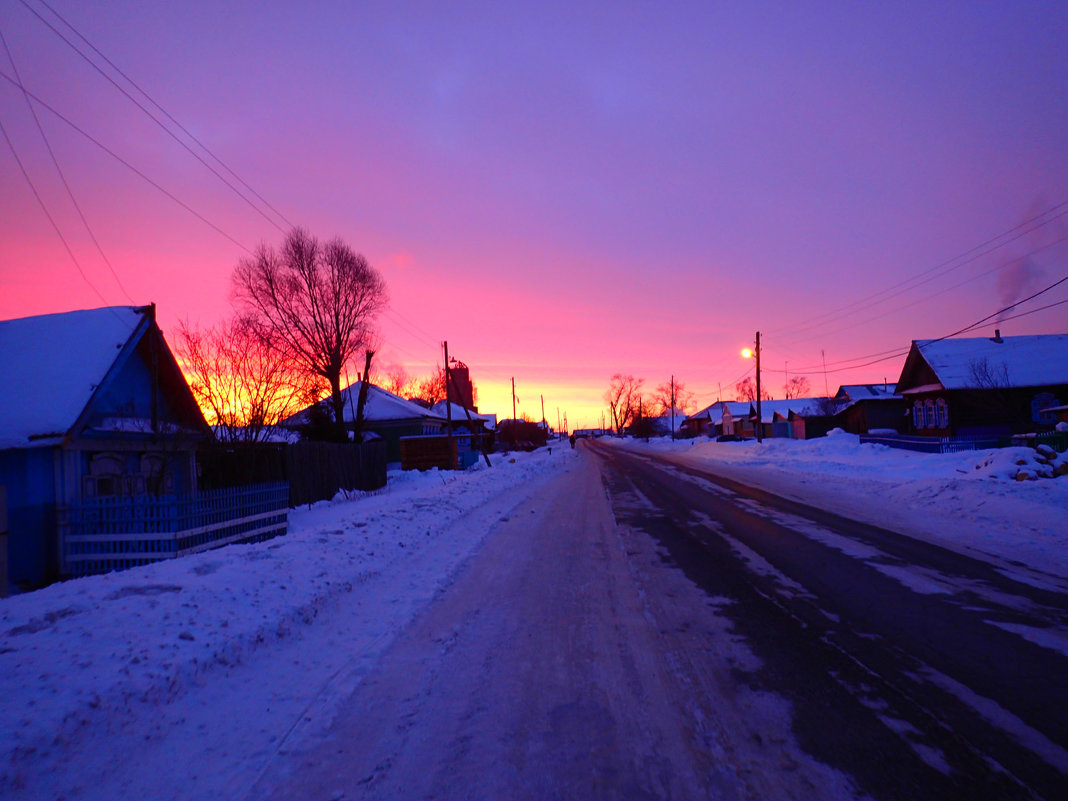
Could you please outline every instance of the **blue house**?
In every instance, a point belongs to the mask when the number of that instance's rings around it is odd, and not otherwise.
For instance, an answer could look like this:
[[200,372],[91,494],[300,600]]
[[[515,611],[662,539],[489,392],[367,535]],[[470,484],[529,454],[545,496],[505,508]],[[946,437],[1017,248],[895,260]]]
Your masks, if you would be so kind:
[[[0,321],[0,372],[5,390],[0,394],[0,485],[6,488],[8,527],[8,581],[27,589],[64,577],[123,565],[91,554],[100,547],[77,547],[78,534],[100,534],[105,507],[112,502],[111,515],[127,513],[136,499],[188,496],[196,491],[196,447],[212,435],[156,322],[155,307],[113,307]],[[136,535],[113,528],[112,540],[131,541]],[[96,504],[95,512],[87,513],[85,504]],[[91,518],[94,527],[88,533],[84,523]],[[160,554],[147,553],[144,562]]]

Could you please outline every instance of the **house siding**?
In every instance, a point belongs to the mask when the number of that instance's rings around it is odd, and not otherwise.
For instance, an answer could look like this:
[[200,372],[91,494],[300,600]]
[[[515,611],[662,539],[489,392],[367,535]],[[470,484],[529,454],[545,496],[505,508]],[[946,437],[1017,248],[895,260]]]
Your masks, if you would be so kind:
[[48,448],[0,450],[0,485],[6,486],[8,520],[7,553],[9,583],[24,589],[36,588],[59,578],[59,557],[57,544],[55,490],[57,449]]

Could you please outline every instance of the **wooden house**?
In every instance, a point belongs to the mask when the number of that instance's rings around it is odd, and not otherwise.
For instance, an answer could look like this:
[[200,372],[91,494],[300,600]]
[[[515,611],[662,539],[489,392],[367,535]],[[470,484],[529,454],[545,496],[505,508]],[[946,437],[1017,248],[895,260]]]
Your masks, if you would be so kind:
[[994,337],[912,341],[896,390],[907,402],[910,433],[935,437],[958,436],[976,438],[1002,438],[1012,434],[1051,430],[1056,422],[1056,415],[1048,411],[1068,401],[1068,334],[1002,337],[997,330]]
[[42,585],[61,577],[95,570],[89,556],[77,560],[66,547],[63,517],[84,502],[195,492],[197,483],[195,452],[198,445],[212,435],[156,322],[154,306],[105,308],[0,321],[0,372],[5,386],[0,398],[0,485],[6,486],[9,528],[8,565],[10,582],[28,588]]
[[907,424],[906,417],[906,400],[896,392],[896,383],[880,383],[875,384],[841,385],[833,399],[835,410],[835,424],[847,432],[855,434],[865,434],[873,430],[890,430],[902,432]]
[[[386,461],[391,464],[401,464],[401,448],[400,441],[402,437],[434,435],[448,433],[445,416],[369,383],[363,414],[363,431],[373,433],[386,441]],[[317,406],[332,418],[330,400],[326,399],[297,413],[283,422],[281,426],[299,431],[307,432],[313,424],[315,413],[313,406]],[[354,430],[361,382],[357,381],[342,390],[345,426],[349,431]]]

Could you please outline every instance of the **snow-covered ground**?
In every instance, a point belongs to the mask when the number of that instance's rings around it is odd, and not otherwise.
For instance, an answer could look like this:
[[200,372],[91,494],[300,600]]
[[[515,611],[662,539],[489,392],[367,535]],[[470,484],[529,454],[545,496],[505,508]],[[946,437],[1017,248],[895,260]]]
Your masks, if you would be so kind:
[[[1018,481],[1014,478],[1021,469],[1036,473],[1047,466],[1039,464],[1035,450],[1026,447],[944,454],[925,454],[873,444],[860,444],[859,437],[836,430],[826,437],[810,440],[768,439],[763,442],[718,443],[707,439],[634,441],[604,440],[628,447],[673,453],[677,458],[720,474],[816,506],[972,554],[992,556],[1011,565],[1025,565],[1036,573],[1068,578],[1068,476]],[[1064,463],[1066,455],[1061,453],[1053,463]]]
[[[582,454],[565,446],[552,451],[496,457],[492,468],[459,473],[391,474],[388,488],[292,511],[288,536],[260,544],[235,546],[130,571],[74,580],[0,602],[0,796],[11,798],[219,797],[221,791],[236,797],[302,727],[320,722],[352,688],[390,641],[451,579],[494,524]],[[817,505],[995,558],[1027,565],[1030,578],[1044,574],[1061,587],[1068,572],[1068,477],[1026,482],[1011,480],[1019,460],[1033,458],[1026,448],[937,456],[863,445],[847,434],[812,441],[623,443],[627,447],[676,452],[673,456]],[[219,720],[244,721],[239,728],[218,726]]]

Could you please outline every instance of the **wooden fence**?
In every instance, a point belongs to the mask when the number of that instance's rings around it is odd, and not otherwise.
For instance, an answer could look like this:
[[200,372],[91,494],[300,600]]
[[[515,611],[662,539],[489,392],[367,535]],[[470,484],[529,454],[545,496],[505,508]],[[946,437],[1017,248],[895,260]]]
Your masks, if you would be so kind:
[[384,440],[376,439],[357,444],[302,441],[288,446],[285,455],[286,472],[290,485],[290,505],[295,506],[332,498],[341,490],[371,491],[386,486],[386,444]]
[[284,482],[179,495],[91,498],[57,510],[65,575],[75,576],[126,568],[190,554],[232,543],[259,541],[285,533],[287,529],[289,488]]
[[198,453],[199,485],[204,489],[218,489],[265,482],[286,481],[290,486],[290,506],[296,506],[334,497],[339,490],[375,490],[386,484],[386,448],[384,440],[370,440],[361,444],[303,441],[287,445],[263,443],[210,447]]

